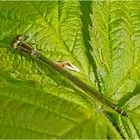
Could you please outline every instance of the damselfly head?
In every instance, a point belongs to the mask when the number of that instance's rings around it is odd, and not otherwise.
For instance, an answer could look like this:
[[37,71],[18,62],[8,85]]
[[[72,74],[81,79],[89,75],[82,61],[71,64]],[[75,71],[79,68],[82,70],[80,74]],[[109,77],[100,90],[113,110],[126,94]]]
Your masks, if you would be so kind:
[[29,37],[27,36],[21,35],[17,35],[12,41],[11,47],[14,48],[18,48],[18,47],[20,44],[21,43],[27,39]]

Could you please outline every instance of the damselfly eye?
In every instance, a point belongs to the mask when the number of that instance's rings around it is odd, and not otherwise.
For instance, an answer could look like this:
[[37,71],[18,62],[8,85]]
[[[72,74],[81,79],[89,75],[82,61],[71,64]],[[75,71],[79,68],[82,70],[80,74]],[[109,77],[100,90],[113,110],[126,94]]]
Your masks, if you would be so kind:
[[19,35],[15,38],[17,38],[17,40],[21,41],[25,41],[28,37],[29,36]]
[[18,47],[20,44],[21,43],[29,37],[27,36],[21,35],[17,35],[13,40],[11,46],[13,48],[18,48]]

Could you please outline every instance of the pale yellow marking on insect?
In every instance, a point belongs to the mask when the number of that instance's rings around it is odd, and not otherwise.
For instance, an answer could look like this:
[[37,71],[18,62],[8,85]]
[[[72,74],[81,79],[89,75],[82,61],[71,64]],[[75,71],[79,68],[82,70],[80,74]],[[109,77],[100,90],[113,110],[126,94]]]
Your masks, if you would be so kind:
[[78,72],[80,72],[80,69],[75,66],[69,61],[65,61],[61,62],[56,62],[56,64],[58,64],[61,68],[65,68],[71,70]]

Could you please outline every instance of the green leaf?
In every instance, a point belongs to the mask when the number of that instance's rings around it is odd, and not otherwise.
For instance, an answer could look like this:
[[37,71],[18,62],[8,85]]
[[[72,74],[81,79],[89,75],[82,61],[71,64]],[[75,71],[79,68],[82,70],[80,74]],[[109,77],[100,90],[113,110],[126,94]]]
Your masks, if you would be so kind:
[[[139,97],[139,84],[140,80],[139,71],[140,61],[139,50],[139,43],[140,17],[139,10],[140,6],[139,2],[121,2],[95,1],[91,2],[67,1],[55,1],[27,2],[23,1],[17,2],[8,1],[6,2],[0,2],[0,60],[0,138],[29,138],[67,138],[104,139],[139,138],[140,133],[139,114],[140,116]],[[83,91],[68,79],[43,63],[36,58],[32,58],[29,54],[18,51],[12,54],[11,42],[14,37],[19,34],[28,35],[29,37],[27,41],[42,54],[53,61],[69,61],[81,70],[78,72],[68,71],[99,91],[106,96],[113,102],[124,108],[130,114],[130,118],[124,117],[107,107],[101,105],[101,103],[91,98]]]
[[140,15],[139,10],[140,6],[139,2],[109,2],[105,1],[103,2],[94,2],[92,5],[93,14],[91,16],[92,21],[91,34],[91,43],[93,50],[92,54],[95,59],[97,66],[98,73],[101,80],[102,86],[102,92],[114,100],[121,106],[125,106],[126,109],[129,110],[130,118],[129,120],[121,117],[119,117],[116,123],[121,131],[123,137],[132,139],[133,138],[139,138],[140,131],[139,118],[140,113],[139,112],[139,92],[135,90],[136,86],[140,81],[139,74],[140,58],[139,51],[140,53],[139,42],[139,35],[140,37],[139,31],[140,27],[139,25],[140,19]]

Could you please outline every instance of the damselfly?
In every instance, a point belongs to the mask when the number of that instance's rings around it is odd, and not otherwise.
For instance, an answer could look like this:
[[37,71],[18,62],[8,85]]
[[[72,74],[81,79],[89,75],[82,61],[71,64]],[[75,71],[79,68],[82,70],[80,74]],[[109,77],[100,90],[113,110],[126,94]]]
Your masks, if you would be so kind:
[[26,40],[28,37],[23,35],[19,35],[17,36],[13,39],[12,44],[11,43],[12,48],[16,49],[16,48],[21,50],[22,51],[29,53],[30,55],[34,55],[35,56],[48,65],[58,72],[62,74],[72,81],[74,83],[80,88],[88,94],[88,96],[92,97],[96,99],[104,105],[105,105],[111,108],[120,114],[124,116],[129,117],[129,114],[121,108],[115,104],[110,101],[107,97],[102,94],[86,83],[81,80],[80,79],[69,72],[67,71],[62,67],[58,64],[52,61],[45,57],[35,49],[28,43],[27,44]]

